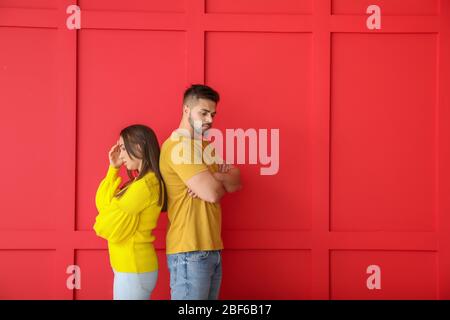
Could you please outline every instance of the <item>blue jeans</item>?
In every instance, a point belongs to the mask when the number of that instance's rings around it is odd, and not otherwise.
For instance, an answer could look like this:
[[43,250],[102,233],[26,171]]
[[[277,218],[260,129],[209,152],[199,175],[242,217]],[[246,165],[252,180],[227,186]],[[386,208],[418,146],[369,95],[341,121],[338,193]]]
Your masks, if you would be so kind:
[[222,276],[222,260],[220,251],[195,251],[191,252],[172,254],[167,255],[167,261],[170,274],[171,300],[216,300],[218,299]]
[[134,273],[118,272],[114,270],[113,300],[149,300],[152,292],[155,287],[157,281],[158,275],[158,271],[141,273]]

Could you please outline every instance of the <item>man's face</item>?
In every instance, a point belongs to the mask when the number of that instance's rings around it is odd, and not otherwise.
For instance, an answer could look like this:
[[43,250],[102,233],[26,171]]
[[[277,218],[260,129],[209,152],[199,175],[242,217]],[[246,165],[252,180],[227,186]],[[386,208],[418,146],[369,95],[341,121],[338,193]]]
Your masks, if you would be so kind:
[[201,99],[194,100],[193,105],[190,106],[189,111],[189,122],[191,126],[197,134],[203,134],[212,127],[213,121],[216,114],[216,104],[213,100]]

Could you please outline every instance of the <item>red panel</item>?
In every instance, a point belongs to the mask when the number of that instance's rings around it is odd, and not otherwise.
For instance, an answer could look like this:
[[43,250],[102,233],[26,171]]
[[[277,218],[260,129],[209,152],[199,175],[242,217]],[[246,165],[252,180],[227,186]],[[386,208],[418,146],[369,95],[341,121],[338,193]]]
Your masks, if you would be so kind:
[[0,250],[1,271],[0,274],[0,299],[55,299],[53,287],[54,283],[53,279],[53,275],[55,271],[55,252],[52,250]]
[[406,1],[402,0],[379,0],[375,1],[371,0],[332,0],[332,14],[349,14],[366,15],[366,9],[371,5],[377,5],[380,7],[382,15],[436,15],[438,12],[438,0],[410,0]]
[[267,0],[263,1],[259,0],[206,0],[206,11],[209,13],[237,13],[241,14],[246,13],[256,13],[277,14],[281,13],[294,14],[308,14],[312,12],[312,0]]
[[58,0],[0,0],[0,7],[9,8],[25,8],[29,9],[33,8],[46,9],[54,9],[58,7]]
[[[223,200],[225,228],[284,229],[310,229],[311,221],[310,184],[311,184],[309,151],[310,141],[308,110],[311,104],[311,34],[256,33],[207,33],[206,44],[206,77],[208,84],[221,89],[223,99],[217,110],[217,126],[225,135],[225,128],[262,129],[280,129],[280,157],[279,170],[276,175],[260,175],[260,165],[242,165],[242,174],[245,184],[242,191]],[[240,48],[236,50],[227,51],[222,48]]]
[[65,207],[63,199],[58,199],[58,190],[54,188],[58,183],[61,173],[57,169],[61,160],[57,136],[58,132],[58,114],[56,100],[56,31],[51,29],[34,29],[0,28],[0,38],[2,42],[0,53],[0,86],[1,90],[0,101],[2,112],[0,119],[0,133],[3,138],[2,147],[3,151],[1,163],[3,168],[2,177],[6,187],[1,187],[2,201],[2,212],[6,213],[1,220],[0,229],[31,229],[38,230],[53,229],[55,215]]
[[[437,258],[435,252],[427,252],[373,251],[333,251],[330,258],[331,296],[332,299],[435,299],[437,292]],[[380,274],[380,289],[369,289],[367,285],[367,279],[375,272],[371,271],[367,272],[367,268],[373,265],[379,266]]]
[[100,0],[80,0],[78,2],[81,10],[88,10],[121,11],[136,11],[167,12],[183,12],[184,8],[185,0],[169,0],[159,1],[137,0],[118,1]]
[[[185,69],[184,55],[185,45],[185,34],[180,32],[139,31],[82,30],[79,37],[78,58],[79,69],[78,112],[78,143],[77,166],[78,173],[77,222],[77,229],[91,230],[96,212],[94,201],[87,201],[83,199],[94,199],[98,184],[105,174],[108,166],[108,152],[110,147],[117,139],[121,129],[134,123],[142,123],[154,128],[160,142],[164,141],[178,124],[181,108],[183,91],[186,84],[183,73]],[[98,130],[100,122],[102,130]]]
[[76,263],[80,268],[81,273],[80,280],[81,287],[79,290],[75,289],[74,295],[74,299],[79,300],[91,299],[102,300],[111,300],[113,296],[113,281],[114,275],[110,265],[109,258],[107,250],[76,250]]
[[439,43],[439,53],[440,60],[439,65],[438,110],[439,118],[437,119],[440,150],[438,159],[439,167],[438,194],[439,223],[438,234],[440,242],[439,249],[439,299],[450,299],[450,196],[450,128],[449,124],[450,114],[450,90],[448,90],[450,79],[450,60],[442,57],[450,57],[450,1],[443,1],[441,4],[441,11]]
[[336,231],[349,230],[383,230],[430,231],[435,229],[435,163],[436,61],[436,36],[423,34],[401,35],[354,35],[334,34],[332,40],[332,89],[331,112],[331,228]]
[[311,252],[304,250],[240,250],[238,251],[225,251],[223,254],[223,278],[220,299],[276,299],[306,299],[310,298],[311,286]]

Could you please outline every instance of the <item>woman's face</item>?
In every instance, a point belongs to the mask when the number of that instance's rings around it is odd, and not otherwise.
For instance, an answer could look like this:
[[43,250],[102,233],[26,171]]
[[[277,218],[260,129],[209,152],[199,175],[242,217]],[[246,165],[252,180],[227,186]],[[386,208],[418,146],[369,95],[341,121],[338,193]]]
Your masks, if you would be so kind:
[[139,171],[141,167],[142,161],[141,159],[133,158],[130,157],[126,150],[122,136],[121,135],[119,139],[120,153],[119,158],[123,161],[123,165],[129,170],[137,170]]

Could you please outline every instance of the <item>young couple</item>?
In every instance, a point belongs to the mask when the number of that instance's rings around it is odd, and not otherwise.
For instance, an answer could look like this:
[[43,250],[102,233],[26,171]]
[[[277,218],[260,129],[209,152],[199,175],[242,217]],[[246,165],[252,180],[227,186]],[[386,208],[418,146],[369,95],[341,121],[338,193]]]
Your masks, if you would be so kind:
[[[109,168],[105,178],[101,182],[96,195],[96,205],[99,213],[96,218],[94,229],[97,235],[107,240],[111,265],[114,272],[113,299],[117,300],[124,299],[149,299],[157,281],[158,275],[158,260],[153,244],[155,238],[152,233],[157,224],[160,212],[167,210],[169,222],[166,239],[167,262],[170,274],[171,299],[176,300],[195,300],[218,299],[222,275],[222,265],[221,252],[223,245],[221,237],[221,214],[220,199],[227,193],[235,192],[241,188],[239,169],[231,165],[212,163],[204,159],[205,149],[210,143],[202,138],[206,131],[212,127],[219,96],[216,91],[206,85],[193,85],[184,92],[182,117],[179,127],[163,144],[160,151],[157,137],[151,128],[141,125],[133,125],[121,130],[118,142],[109,151]],[[125,166],[130,180],[121,185],[122,181],[118,174],[121,166]],[[189,147],[190,152],[182,155],[184,160],[190,157],[190,161],[180,161],[179,144]]]

